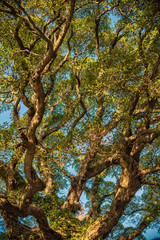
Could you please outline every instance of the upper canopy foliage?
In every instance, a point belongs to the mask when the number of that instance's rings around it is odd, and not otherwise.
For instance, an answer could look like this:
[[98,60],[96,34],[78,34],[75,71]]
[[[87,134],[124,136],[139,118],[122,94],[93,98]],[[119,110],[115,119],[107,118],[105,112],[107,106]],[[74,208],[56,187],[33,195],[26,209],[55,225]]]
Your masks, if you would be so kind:
[[[146,227],[158,224],[159,211],[158,200],[160,182],[158,176],[160,169],[159,161],[160,127],[160,73],[159,69],[160,61],[160,5],[158,0],[147,1],[143,0],[92,0],[88,1],[62,0],[53,1],[35,0],[0,0],[0,97],[1,103],[0,112],[11,110],[12,118],[10,122],[1,125],[0,160],[0,175],[1,179],[0,206],[2,216],[7,230],[7,235],[3,232],[3,238],[16,239],[72,239],[94,240],[111,238],[121,240],[145,238],[142,233]],[[137,219],[135,227],[126,226],[126,221]],[[84,207],[80,199],[84,193],[86,198]]]

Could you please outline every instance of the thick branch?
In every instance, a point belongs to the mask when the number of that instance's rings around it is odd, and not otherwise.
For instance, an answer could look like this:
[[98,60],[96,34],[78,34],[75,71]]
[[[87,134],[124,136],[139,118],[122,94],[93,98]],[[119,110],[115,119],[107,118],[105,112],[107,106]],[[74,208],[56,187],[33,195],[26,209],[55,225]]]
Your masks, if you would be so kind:
[[0,193],[0,209],[4,210],[10,214],[14,216],[24,217],[24,215],[16,205],[13,205],[8,201],[6,196],[4,195],[6,194]]
[[7,212],[3,211],[2,212],[2,216],[4,220],[7,229],[7,233],[8,239],[20,240],[22,239],[22,235],[25,236],[26,239],[29,239],[34,237],[35,240],[42,240],[41,236],[40,235],[38,230],[24,225],[25,224],[21,224],[17,216],[14,216]]
[[25,147],[21,144],[20,144],[18,145],[17,145],[15,150],[10,160],[10,165],[9,163],[7,174],[7,181],[6,186],[7,184],[7,188],[8,194],[11,191],[25,186],[25,181],[22,176],[21,176],[16,168],[17,165],[23,155],[25,151]]
[[118,41],[124,36],[125,36],[125,33],[120,35],[119,37],[119,33],[123,30],[123,27],[119,27],[116,32],[116,34],[114,38],[111,42],[110,44],[109,53],[111,53]]
[[152,72],[150,79],[152,80],[157,76],[158,70],[160,63],[160,53],[158,57],[158,58]]
[[124,159],[121,159],[122,174],[121,175],[118,182],[117,181],[117,186],[115,192],[115,196],[110,207],[108,211],[95,221],[87,230],[82,239],[89,240],[96,240],[99,238],[106,238],[112,230],[113,228],[118,222],[121,216],[122,216],[127,205],[131,200],[137,191],[141,186],[141,182],[137,174],[138,170],[137,168],[137,164],[132,163],[132,165],[128,160]]
[[45,240],[63,240],[63,238],[60,234],[53,230],[49,227],[47,219],[45,215],[45,214],[41,208],[34,205],[30,205],[28,211],[29,215],[30,215],[34,216],[37,220],[39,227],[42,232],[44,236]]
[[[79,206],[79,200],[82,193],[85,188],[86,182],[91,178],[96,176],[100,173],[109,168],[110,166],[118,164],[117,163],[117,155],[115,160],[113,156],[113,158],[107,158],[107,160],[101,163],[95,163],[95,166],[90,167],[90,163],[94,161],[95,155],[95,151],[97,151],[96,147],[93,147],[87,154],[76,177],[73,177],[71,181],[71,186],[68,193],[65,203],[63,204],[63,208],[70,208],[74,213],[77,209],[77,206]],[[90,152],[91,150],[92,154]]]
[[56,75],[58,72],[63,66],[67,60],[68,57],[70,53],[70,41],[73,35],[73,34],[72,30],[71,33],[70,37],[69,37],[67,42],[68,48],[68,50],[65,56],[58,66],[54,69],[53,73],[50,75],[51,81],[51,83],[45,94],[45,101],[46,101],[52,90],[54,85]]
[[142,170],[140,171],[141,175],[145,175],[154,173],[160,171],[160,166],[157,166],[157,167],[149,169]]
[[142,59],[144,65],[147,70],[148,66],[148,63],[145,56],[143,48],[143,42],[147,34],[147,32],[149,32],[151,30],[152,26],[150,26],[149,29],[146,30],[143,34],[142,36],[142,30],[139,31],[139,40],[138,47],[140,56]]
[[20,38],[19,34],[19,30],[21,26],[21,22],[18,22],[17,26],[16,27],[14,32],[14,36],[21,50],[24,50],[25,48],[21,38]]
[[103,201],[108,197],[114,194],[112,193],[114,192],[112,192],[108,194],[102,194],[102,196],[101,196],[97,193],[99,193],[100,186],[99,186],[102,180],[103,179],[99,176],[96,176],[95,178],[91,189],[89,189],[86,187],[85,186],[85,190],[91,201],[91,207],[88,212],[86,218],[88,220],[92,217],[97,217],[100,213],[100,208]]
[[17,17],[17,13],[14,7],[6,2],[5,0],[2,0],[2,4],[11,10],[12,11],[2,10],[4,9],[0,10],[3,12],[3,11],[16,17]]
[[75,4],[75,0],[71,0],[69,1],[70,3],[70,7],[68,15],[66,20],[65,25],[58,38],[54,45],[54,51],[56,52],[62,43],[63,40],[67,32],[69,27],[70,27],[71,21],[74,11]]
[[82,94],[80,92],[80,79],[78,75],[76,73],[74,68],[73,67],[74,74],[77,81],[76,87],[76,91],[78,96],[79,101],[83,109],[83,112],[76,118],[78,119],[75,119],[71,127],[70,132],[73,131],[73,130],[81,119],[82,119],[85,114],[86,114],[87,110],[87,109],[82,98]]
[[33,28],[34,29],[35,29],[39,36],[47,42],[48,42],[48,44],[52,47],[53,45],[50,39],[46,37],[46,35],[37,27],[35,23],[32,19],[31,17],[26,11],[20,3],[19,1],[15,0],[15,1],[17,4],[19,8],[20,9],[21,9],[26,16],[28,18],[26,18],[21,15],[21,16],[19,17],[24,18],[25,23],[27,20],[28,24],[31,24]]
[[136,1],[134,1],[131,5],[131,6],[127,14],[124,13],[120,7],[118,8],[120,13],[123,17],[128,18],[130,15],[134,5],[135,5]]
[[[104,10],[103,12],[99,13],[99,14],[95,20],[95,25],[96,23],[95,29],[96,43],[96,50],[98,58],[99,56],[99,25],[101,17],[107,12],[112,10],[113,9],[120,4],[118,3],[114,4],[116,5],[111,6],[111,7]],[[99,7],[99,4],[98,5]]]

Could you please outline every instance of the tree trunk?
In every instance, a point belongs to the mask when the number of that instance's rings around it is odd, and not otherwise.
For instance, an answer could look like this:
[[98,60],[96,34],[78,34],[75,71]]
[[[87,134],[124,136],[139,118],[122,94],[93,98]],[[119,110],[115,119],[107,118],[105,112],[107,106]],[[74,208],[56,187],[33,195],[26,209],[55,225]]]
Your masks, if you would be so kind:
[[131,163],[131,161],[127,161],[123,160],[121,163],[122,169],[122,173],[116,188],[116,194],[110,207],[108,211],[95,221],[95,223],[90,226],[87,230],[87,231],[82,238],[84,240],[97,240],[101,237],[103,238],[108,236],[108,235],[117,224],[121,216],[122,216],[127,205],[131,200],[141,185],[141,183],[138,176],[138,171],[136,165]]

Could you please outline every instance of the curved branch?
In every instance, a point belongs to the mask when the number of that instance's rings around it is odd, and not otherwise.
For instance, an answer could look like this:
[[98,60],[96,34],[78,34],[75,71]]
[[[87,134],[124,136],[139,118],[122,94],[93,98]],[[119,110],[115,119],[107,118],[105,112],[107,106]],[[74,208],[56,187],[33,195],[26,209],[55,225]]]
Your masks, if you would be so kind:
[[160,53],[158,57],[158,58],[152,72],[150,79],[152,80],[157,76],[158,70],[160,63]]
[[17,165],[24,153],[26,148],[21,144],[18,144],[15,148],[15,150],[10,160],[10,163],[7,170],[7,179],[6,183],[7,187],[7,192],[11,192],[10,191],[26,186],[25,181],[21,175],[19,173],[16,168]]
[[15,100],[13,98],[9,99],[4,98],[0,98],[0,100],[2,103],[3,105],[4,102],[9,103],[13,102]]
[[154,173],[160,171],[160,166],[155,167],[150,169],[141,170],[140,173],[141,175],[145,175]]
[[23,19],[24,19],[25,23],[27,20],[27,23],[32,25],[34,30],[36,30],[37,34],[43,38],[47,43],[48,41],[48,44],[52,47],[53,45],[50,39],[47,37],[46,36],[36,25],[32,19],[31,17],[26,11],[20,3],[19,1],[15,0],[15,1],[20,9],[23,11],[24,15],[26,15],[27,18],[26,18],[21,15],[20,17]]
[[[113,9],[120,4],[118,3],[120,2],[117,3],[109,8],[105,9],[103,12],[99,13],[100,14],[96,17],[95,22],[96,25],[95,28],[96,44],[96,50],[98,58],[99,56],[99,25],[101,17],[107,12],[112,10]],[[98,2],[98,6],[99,8],[99,4]]]
[[67,32],[69,27],[70,27],[71,21],[74,11],[75,4],[75,0],[71,0],[69,1],[70,3],[70,7],[68,15],[66,20],[65,25],[59,36],[57,40],[54,44],[54,47],[53,48],[56,53],[58,49],[62,43],[63,40]]
[[149,214],[147,215],[142,219],[140,224],[139,225],[133,232],[119,237],[117,240],[130,240],[134,239],[140,235],[143,231],[145,229],[154,221],[156,217],[152,214]]
[[28,214],[31,215],[35,217],[38,223],[39,227],[43,234],[45,239],[48,240],[63,240],[63,237],[57,232],[51,229],[48,224],[47,217],[46,217],[44,212],[43,212],[42,208],[38,207],[35,205],[30,205],[28,209]]
[[73,34],[72,30],[71,33],[70,37],[69,37],[67,42],[68,48],[68,50],[65,56],[58,66],[57,66],[53,72],[50,77],[51,77],[51,83],[45,94],[45,101],[47,101],[47,99],[50,94],[52,90],[54,85],[57,72],[61,69],[67,60],[68,57],[70,53],[70,41],[73,35]]
[[131,5],[131,6],[127,14],[124,13],[120,7],[118,9],[120,13],[123,17],[128,18],[130,15],[134,5],[135,5],[136,1],[134,1]]
[[18,14],[13,6],[9,4],[4,0],[2,0],[2,4],[11,10],[12,11],[9,11],[1,9],[2,13],[3,11],[16,17],[18,16]]
[[111,42],[110,44],[109,53],[111,53],[117,43],[121,38],[125,36],[125,33],[124,33],[119,36],[119,34],[123,29],[123,27],[119,27],[116,32],[116,34],[114,38]]

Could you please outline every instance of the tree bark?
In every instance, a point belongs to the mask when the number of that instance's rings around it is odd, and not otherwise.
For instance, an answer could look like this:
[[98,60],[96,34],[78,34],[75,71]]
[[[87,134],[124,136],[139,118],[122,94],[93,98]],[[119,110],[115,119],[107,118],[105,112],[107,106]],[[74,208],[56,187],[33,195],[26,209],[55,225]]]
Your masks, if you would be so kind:
[[108,236],[108,235],[117,224],[121,216],[122,216],[127,205],[132,199],[135,194],[141,186],[141,182],[139,177],[138,176],[138,170],[137,165],[131,163],[131,158],[129,162],[127,160],[129,159],[122,159],[121,161],[122,173],[118,183],[117,184],[116,191],[115,189],[116,194],[108,211],[95,221],[87,230],[87,231],[82,238],[84,240],[98,240],[100,236],[101,237],[104,238]]
[[26,239],[24,240],[31,239],[38,240],[42,239],[37,230],[34,230],[28,227],[23,225],[19,222],[18,217],[10,214],[4,211],[1,212],[3,213],[1,213],[5,223],[7,230],[7,235],[8,239],[13,240],[21,240]]

